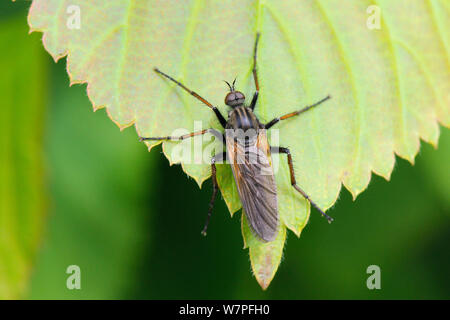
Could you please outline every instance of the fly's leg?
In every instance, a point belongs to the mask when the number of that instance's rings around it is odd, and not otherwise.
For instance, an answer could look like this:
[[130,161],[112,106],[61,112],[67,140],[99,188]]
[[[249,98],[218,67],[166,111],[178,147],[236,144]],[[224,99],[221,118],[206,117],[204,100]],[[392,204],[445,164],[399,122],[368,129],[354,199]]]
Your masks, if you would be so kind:
[[223,116],[218,109],[205,99],[199,95],[195,92],[191,90],[181,83],[165,73],[154,67],[154,71],[175,83],[190,94],[202,102],[206,105],[213,110],[222,126],[225,128],[227,122]]
[[250,106],[251,109],[254,110],[258,97],[259,91],[259,83],[257,75],[257,63],[256,65],[257,57],[257,48],[259,40],[260,35],[261,34],[257,33],[254,47],[253,58],[253,71],[252,69],[255,85],[256,91],[253,96]]
[[213,156],[211,160],[211,174],[213,186],[213,191],[211,200],[210,200],[208,213],[204,227],[201,233],[204,236],[208,235],[207,234],[207,230],[211,216],[214,205],[214,204],[218,189],[218,185],[216,177],[216,169],[215,162],[222,163],[225,158],[226,160],[226,152],[223,152],[223,153]]
[[333,218],[332,218],[323,212],[323,210],[319,208],[301,188],[297,185],[292,161],[292,157],[289,149],[288,148],[280,147],[271,147],[271,152],[274,153],[283,153],[287,155],[287,159],[290,171],[291,184],[305,199],[309,201],[311,205],[317,209],[328,221],[330,224],[333,220]]
[[252,69],[255,84],[256,90],[257,93],[259,90],[259,84],[257,74],[257,63],[256,65],[257,57],[257,49],[260,36],[259,32],[258,34],[257,32],[254,46],[253,59],[253,71]]
[[205,135],[203,134],[209,133],[213,135],[217,138],[223,143],[225,144],[225,138],[223,134],[218,131],[214,129],[207,129],[203,130],[184,135],[180,136],[176,136],[156,137],[140,137],[140,141],[157,141],[162,140],[179,141],[196,136],[201,135]]
[[306,107],[298,111],[293,112],[274,119],[269,122],[265,125],[265,129],[270,129],[270,128],[281,120],[284,120],[301,114],[319,105],[327,100],[331,98],[331,96],[328,96],[324,98],[316,103]]

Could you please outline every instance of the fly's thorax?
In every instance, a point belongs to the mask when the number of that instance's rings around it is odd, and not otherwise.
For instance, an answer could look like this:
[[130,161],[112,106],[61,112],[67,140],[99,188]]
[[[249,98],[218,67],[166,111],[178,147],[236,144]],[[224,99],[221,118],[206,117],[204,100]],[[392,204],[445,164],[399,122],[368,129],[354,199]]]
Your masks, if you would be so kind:
[[226,129],[226,136],[234,140],[242,146],[247,147],[256,144],[260,130],[260,124],[257,117],[250,108],[244,107],[238,107],[231,110],[228,116],[228,123]]
[[237,107],[230,111],[228,121],[226,128],[226,136],[233,139],[243,146],[247,146],[253,144],[255,144],[259,133],[259,129],[260,125],[258,120],[252,110],[246,107],[242,106],[243,107]]
[[254,129],[254,131],[258,131],[260,124],[256,116],[250,108],[243,106],[241,107],[237,107],[230,111],[227,125],[227,129],[241,129],[245,131],[250,129]]

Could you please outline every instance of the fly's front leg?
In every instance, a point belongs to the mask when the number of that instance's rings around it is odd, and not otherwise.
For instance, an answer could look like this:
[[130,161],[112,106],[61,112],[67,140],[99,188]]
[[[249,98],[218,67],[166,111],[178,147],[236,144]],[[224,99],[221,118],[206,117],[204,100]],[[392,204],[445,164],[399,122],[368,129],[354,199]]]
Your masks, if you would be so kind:
[[218,185],[216,177],[216,168],[215,163],[222,163],[226,158],[226,152],[223,152],[223,153],[213,156],[211,160],[211,175],[213,186],[213,190],[212,197],[210,201],[208,213],[206,221],[203,229],[201,233],[204,236],[208,235],[207,234],[207,230],[211,216],[214,205],[214,204],[218,189]]
[[328,221],[330,224],[333,220],[333,218],[332,218],[323,212],[323,210],[319,208],[303,190],[297,185],[292,161],[292,157],[289,149],[288,148],[280,147],[271,147],[271,152],[274,153],[283,153],[287,155],[287,159],[290,171],[291,184],[305,199],[309,201],[311,205],[315,207]]
[[253,96],[250,106],[251,109],[254,110],[258,97],[259,91],[259,83],[257,75],[257,63],[256,65],[257,59],[257,49],[260,35],[261,34],[257,33],[254,46],[253,59],[253,67],[252,71],[254,79],[256,91]]
[[331,96],[328,96],[319,101],[298,111],[293,112],[276,118],[265,124],[265,129],[267,130],[280,121],[283,120],[299,115],[319,105],[327,100],[331,98]]
[[203,134],[209,133],[213,135],[217,138],[224,144],[225,144],[225,139],[224,135],[220,132],[214,129],[206,129],[204,130],[203,130],[184,135],[180,136],[176,136],[156,137],[140,137],[140,141],[158,141],[162,140],[175,141],[179,141],[196,136],[201,135],[205,135]]
[[204,98],[184,85],[180,82],[176,80],[172,77],[156,68],[154,68],[154,71],[159,74],[173,82],[180,87],[199,100],[214,111],[215,114],[224,129],[226,126],[227,122],[218,109]]

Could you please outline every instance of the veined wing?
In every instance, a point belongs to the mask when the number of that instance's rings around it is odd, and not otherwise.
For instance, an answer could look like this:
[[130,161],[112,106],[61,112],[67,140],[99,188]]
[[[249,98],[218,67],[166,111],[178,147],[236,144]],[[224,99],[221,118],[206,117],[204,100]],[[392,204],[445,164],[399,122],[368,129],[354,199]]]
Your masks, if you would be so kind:
[[265,241],[270,241],[274,240],[277,234],[279,220],[278,213],[276,184],[273,172],[270,151],[270,147],[264,130],[261,130],[255,140],[246,146],[235,140],[232,134],[226,134],[227,153],[232,169],[239,194],[246,216],[251,228],[256,234],[260,238]]

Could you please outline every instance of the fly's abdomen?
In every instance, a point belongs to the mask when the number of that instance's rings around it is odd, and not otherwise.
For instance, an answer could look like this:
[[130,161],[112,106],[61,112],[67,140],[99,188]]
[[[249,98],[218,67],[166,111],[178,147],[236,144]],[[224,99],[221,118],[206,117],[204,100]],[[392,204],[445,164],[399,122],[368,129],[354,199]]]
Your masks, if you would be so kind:
[[265,241],[271,241],[275,239],[277,232],[279,222],[276,184],[272,166],[270,152],[264,130],[259,131],[259,134],[247,144],[242,144],[239,139],[235,137],[236,130],[231,129],[226,133],[227,153],[230,160],[240,199],[250,227],[259,238]]

